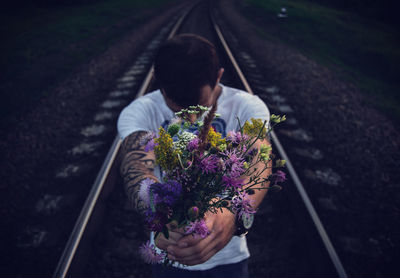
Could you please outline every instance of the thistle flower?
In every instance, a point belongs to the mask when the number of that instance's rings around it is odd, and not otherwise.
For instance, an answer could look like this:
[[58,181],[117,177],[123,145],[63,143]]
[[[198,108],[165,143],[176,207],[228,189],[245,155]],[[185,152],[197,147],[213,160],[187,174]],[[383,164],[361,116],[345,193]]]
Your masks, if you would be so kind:
[[226,137],[226,140],[236,144],[240,144],[240,143],[248,140],[250,138],[245,134],[240,133],[242,132],[230,131],[229,131]]
[[244,179],[241,179],[237,177],[225,176],[222,177],[222,182],[226,189],[232,189],[236,191],[236,190],[240,189],[243,185]]
[[147,243],[141,244],[143,245],[139,247],[139,252],[141,256],[146,263],[153,264],[161,263],[165,258],[165,254],[161,254],[157,253],[154,245],[150,243],[150,241],[145,242]]
[[157,145],[154,138],[150,140],[149,140],[146,145],[144,149],[147,152],[152,151],[155,147]]
[[207,174],[211,173],[215,173],[217,171],[219,163],[219,159],[217,156],[213,155],[208,155],[210,156],[204,157],[202,158],[200,162],[200,168],[203,174],[205,173]]
[[232,149],[233,150],[226,150],[225,152],[221,153],[227,157],[227,158],[225,161],[225,165],[228,166],[230,166],[234,164],[240,164],[243,162],[243,158],[236,150]]
[[140,200],[141,200],[146,207],[149,207],[150,205],[150,185],[151,185],[156,182],[153,179],[147,178],[140,182],[139,195]]
[[197,149],[198,149],[199,145],[199,141],[200,142],[198,137],[194,137],[188,144],[187,147],[188,151],[192,152],[193,151]]
[[245,167],[243,162],[239,162],[241,163],[236,163],[232,164],[230,174],[229,172],[229,176],[234,178],[238,178],[242,175],[245,170]]
[[211,233],[210,232],[203,218],[194,222],[190,222],[185,228],[185,235],[192,234],[196,239],[197,237],[204,238]]
[[231,202],[233,211],[236,213],[239,218],[244,217],[242,216],[248,217],[256,212],[254,208],[252,206],[253,201],[249,197],[248,199],[248,194],[244,192],[240,192],[238,195],[233,198]]
[[284,182],[286,179],[286,175],[283,171],[279,170],[278,171],[277,170],[275,174],[273,174],[273,175],[275,179],[275,184],[277,184],[279,182]]
[[153,139],[157,136],[156,133],[152,132],[148,131],[150,132],[148,132],[140,138],[139,144],[142,146],[147,144],[147,142],[151,140],[152,139]]

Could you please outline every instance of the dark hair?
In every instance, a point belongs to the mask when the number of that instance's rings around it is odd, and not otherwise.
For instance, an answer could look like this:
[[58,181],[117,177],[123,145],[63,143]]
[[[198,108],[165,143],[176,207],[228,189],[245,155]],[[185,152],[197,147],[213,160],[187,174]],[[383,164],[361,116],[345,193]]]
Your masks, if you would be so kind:
[[198,104],[201,88],[208,84],[213,89],[216,84],[218,75],[219,65],[218,59],[214,45],[203,37],[191,34],[183,34],[174,37],[165,42],[159,49],[155,59],[155,75],[157,83],[164,91],[167,96],[173,101],[180,106],[185,107]]

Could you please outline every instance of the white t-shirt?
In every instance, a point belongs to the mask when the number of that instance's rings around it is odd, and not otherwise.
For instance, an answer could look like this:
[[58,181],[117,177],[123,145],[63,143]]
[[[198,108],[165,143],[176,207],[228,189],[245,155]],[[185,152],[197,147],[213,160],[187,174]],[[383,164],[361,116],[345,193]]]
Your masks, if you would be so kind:
[[[174,112],[168,107],[160,90],[156,90],[135,100],[126,107],[121,113],[118,120],[118,131],[122,139],[134,132],[139,131],[150,131],[157,132],[160,126],[166,127],[175,116]],[[269,121],[270,112],[264,102],[257,96],[251,95],[243,91],[219,84],[222,88],[222,92],[217,101],[217,112],[221,117],[214,119],[212,124],[215,129],[225,137],[228,132],[233,130],[237,131],[239,127],[237,117],[240,119],[241,124],[252,118],[257,118]],[[207,270],[219,265],[237,263],[249,257],[250,255],[247,247],[246,238],[234,236],[227,245],[212,257],[205,263],[193,266],[187,266],[175,265],[178,267],[190,270]]]

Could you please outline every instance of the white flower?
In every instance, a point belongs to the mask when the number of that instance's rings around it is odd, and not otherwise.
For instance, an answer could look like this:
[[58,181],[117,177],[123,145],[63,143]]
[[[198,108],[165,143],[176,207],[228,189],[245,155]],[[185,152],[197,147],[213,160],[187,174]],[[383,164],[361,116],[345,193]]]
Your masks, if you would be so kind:
[[192,133],[185,131],[182,132],[182,133],[178,135],[178,140],[174,143],[174,147],[182,151],[186,150],[188,143],[193,139],[197,137],[197,136]]

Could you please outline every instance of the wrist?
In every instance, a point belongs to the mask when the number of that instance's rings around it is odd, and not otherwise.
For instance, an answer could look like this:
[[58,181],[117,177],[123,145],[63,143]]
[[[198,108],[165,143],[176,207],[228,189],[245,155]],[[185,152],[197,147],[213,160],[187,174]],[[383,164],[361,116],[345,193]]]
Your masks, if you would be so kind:
[[240,214],[235,217],[235,231],[233,235],[236,236],[243,236],[247,235],[248,231],[249,231],[253,224],[254,218],[254,214]]

